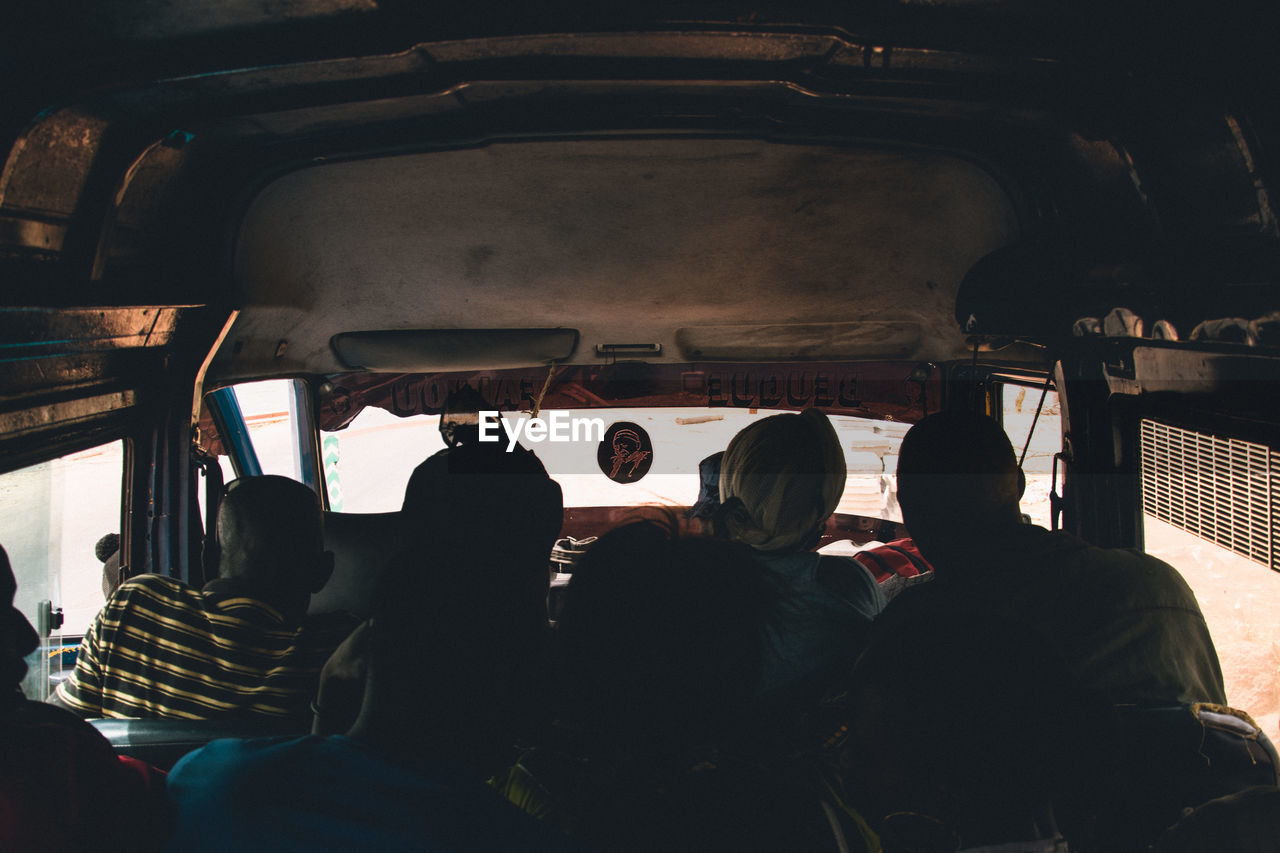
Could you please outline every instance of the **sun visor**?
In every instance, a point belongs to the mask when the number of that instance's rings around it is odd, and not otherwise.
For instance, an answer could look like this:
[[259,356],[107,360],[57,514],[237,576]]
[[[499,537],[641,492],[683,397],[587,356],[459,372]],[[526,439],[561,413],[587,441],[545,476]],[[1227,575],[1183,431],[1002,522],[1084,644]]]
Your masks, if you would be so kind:
[[342,365],[348,369],[390,372],[424,372],[498,369],[548,364],[569,358],[575,350],[579,336],[576,328],[522,329],[465,329],[385,330],[339,333],[330,339],[331,348]]
[[919,323],[907,321],[862,321],[838,323],[729,325],[687,327],[676,330],[676,343],[682,355],[691,360],[738,361],[776,361],[892,359],[910,358],[921,344],[923,333]]

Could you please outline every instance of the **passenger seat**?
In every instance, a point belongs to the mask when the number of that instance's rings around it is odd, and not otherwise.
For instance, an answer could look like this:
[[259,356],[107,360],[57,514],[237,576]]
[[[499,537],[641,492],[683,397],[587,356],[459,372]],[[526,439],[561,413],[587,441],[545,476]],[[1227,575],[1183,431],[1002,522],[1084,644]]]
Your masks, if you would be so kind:
[[326,511],[324,515],[324,532],[325,548],[334,554],[334,571],[328,583],[311,598],[308,613],[312,615],[346,611],[360,618],[370,615],[372,600],[378,580],[387,565],[407,548],[409,541],[408,526],[400,512],[376,513],[344,513]]

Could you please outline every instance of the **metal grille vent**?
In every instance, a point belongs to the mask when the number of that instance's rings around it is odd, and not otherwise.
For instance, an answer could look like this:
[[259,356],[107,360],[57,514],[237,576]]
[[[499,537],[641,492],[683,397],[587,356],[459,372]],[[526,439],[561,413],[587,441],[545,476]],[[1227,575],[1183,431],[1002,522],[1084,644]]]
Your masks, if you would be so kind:
[[1280,519],[1274,510],[1280,506],[1280,454],[1266,446],[1236,439],[1221,438],[1144,419],[1141,424],[1142,491],[1145,512],[1160,520],[1280,571]]

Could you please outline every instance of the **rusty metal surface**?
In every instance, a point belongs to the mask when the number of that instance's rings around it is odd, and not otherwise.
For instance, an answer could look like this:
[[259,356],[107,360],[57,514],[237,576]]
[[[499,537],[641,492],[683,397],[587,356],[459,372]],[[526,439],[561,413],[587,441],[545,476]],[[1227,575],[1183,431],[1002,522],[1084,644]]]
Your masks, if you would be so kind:
[[11,412],[0,412],[0,434],[8,438],[17,438],[29,433],[57,427],[64,428],[87,419],[118,412],[136,405],[136,396],[132,389],[34,406]]
[[0,216],[0,251],[12,253],[16,250],[41,255],[49,255],[59,253],[63,246],[67,230],[64,224],[42,221],[32,217]]
[[0,436],[8,443],[36,433],[64,434],[97,421],[122,415],[145,399],[155,399],[173,392],[174,373],[190,360],[189,348],[207,353],[208,343],[199,341],[210,312],[202,306],[104,306],[91,308],[0,307]]
[[14,146],[0,175],[0,213],[23,212],[48,216],[68,216],[75,211],[90,168],[108,124],[104,118],[86,114],[75,108],[66,108],[42,119],[29,130],[19,145]]
[[133,306],[119,307],[104,306],[86,308],[0,307],[0,360],[11,362],[59,356],[71,352],[86,352],[137,347],[163,347],[169,345],[184,309],[193,306]]

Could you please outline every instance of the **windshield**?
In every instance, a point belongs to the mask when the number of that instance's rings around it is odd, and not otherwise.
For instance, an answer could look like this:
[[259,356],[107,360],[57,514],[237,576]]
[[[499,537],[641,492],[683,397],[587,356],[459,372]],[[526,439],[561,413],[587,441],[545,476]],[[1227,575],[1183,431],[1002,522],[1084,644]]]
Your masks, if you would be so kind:
[[[536,452],[552,477],[562,485],[566,507],[659,505],[690,506],[699,498],[698,464],[703,458],[725,449],[732,437],[752,422],[780,413],[776,411],[676,407],[668,408],[616,408],[556,411],[569,422],[600,420],[600,432],[587,437],[583,430],[577,440],[521,442]],[[439,415],[419,415],[403,418],[380,409],[366,408],[343,430],[323,433],[322,446],[331,505],[348,512],[379,512],[399,510],[409,475],[421,459],[445,447],[438,431]],[[901,521],[890,477],[896,466],[897,449],[909,424],[833,414],[830,418],[844,449],[849,474],[837,512]],[[615,482],[599,464],[600,441],[614,425],[637,425],[652,445],[649,471],[634,482]],[[612,458],[612,442],[605,452]]]

